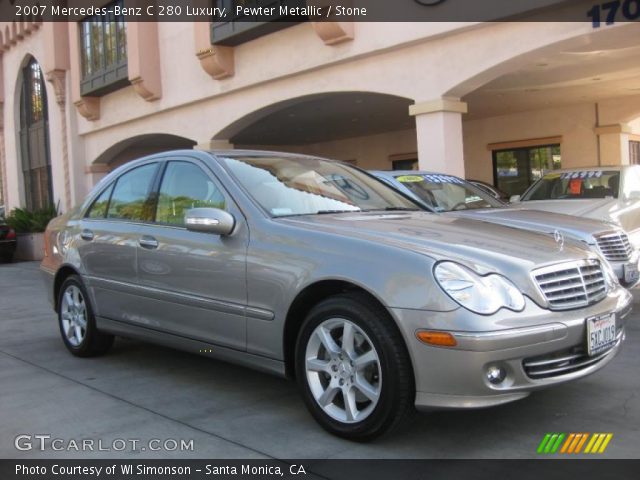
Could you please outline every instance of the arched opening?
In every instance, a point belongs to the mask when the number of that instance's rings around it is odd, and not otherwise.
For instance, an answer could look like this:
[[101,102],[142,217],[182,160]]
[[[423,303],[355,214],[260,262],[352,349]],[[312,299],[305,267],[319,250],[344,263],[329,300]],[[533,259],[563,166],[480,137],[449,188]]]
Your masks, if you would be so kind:
[[93,166],[100,168],[104,171],[110,171],[127,162],[144,156],[171,150],[186,149],[192,149],[197,143],[190,139],[171,134],[155,133],[153,134],[145,134],[132,137],[122,140],[110,147],[97,157],[93,162]]
[[43,75],[39,64],[34,57],[29,57],[25,62],[20,74],[20,104],[19,108],[20,126],[19,134],[20,156],[24,183],[25,203],[26,209],[33,210],[43,208],[53,204],[53,193],[49,138],[47,96]]
[[391,95],[368,92],[353,91],[349,92],[336,92],[308,95],[291,99],[261,108],[233,122],[215,135],[214,140],[227,140],[236,148],[248,148],[285,151],[324,156],[354,163],[364,168],[392,169],[395,156],[404,155],[416,159],[415,122],[408,112],[411,99]]
[[632,121],[640,112],[640,68],[637,61],[640,51],[637,37],[640,32],[640,24],[629,24],[606,30],[597,30],[522,53],[471,76],[445,93],[467,101],[469,114],[463,119],[465,170],[467,177],[491,183],[510,195],[520,194],[546,171],[561,168],[622,164],[629,162],[634,138],[640,138],[640,124]]

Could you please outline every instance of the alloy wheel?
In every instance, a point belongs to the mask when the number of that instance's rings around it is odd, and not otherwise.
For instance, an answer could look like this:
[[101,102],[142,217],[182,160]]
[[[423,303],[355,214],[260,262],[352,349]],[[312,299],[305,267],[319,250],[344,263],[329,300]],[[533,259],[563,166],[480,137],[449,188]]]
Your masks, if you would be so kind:
[[382,372],[379,356],[372,341],[361,328],[349,320],[334,317],[319,324],[308,339],[305,354],[305,366],[307,381],[313,397],[324,412],[334,419],[344,423],[357,423],[369,417],[379,401],[382,390]]

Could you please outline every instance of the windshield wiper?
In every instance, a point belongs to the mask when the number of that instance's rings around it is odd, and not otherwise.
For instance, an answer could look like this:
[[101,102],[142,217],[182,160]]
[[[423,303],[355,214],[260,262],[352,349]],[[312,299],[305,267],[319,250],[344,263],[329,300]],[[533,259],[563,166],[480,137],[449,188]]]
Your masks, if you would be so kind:
[[315,213],[315,214],[320,215],[332,214],[343,213],[359,213],[363,211],[361,210],[321,210],[316,212]]
[[384,208],[374,209],[370,209],[362,210],[362,212],[367,212],[386,211],[420,211],[420,209],[418,208],[402,207],[386,207]]

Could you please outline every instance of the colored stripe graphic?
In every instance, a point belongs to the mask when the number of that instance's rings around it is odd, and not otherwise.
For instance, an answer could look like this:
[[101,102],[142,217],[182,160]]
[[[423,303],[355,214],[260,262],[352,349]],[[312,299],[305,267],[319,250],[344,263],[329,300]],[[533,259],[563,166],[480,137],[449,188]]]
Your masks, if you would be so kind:
[[[557,453],[566,454],[577,454],[581,453],[590,454],[600,454],[604,453],[613,436],[613,433],[596,433],[592,434],[586,433],[574,433],[569,434],[561,433],[548,433],[544,436],[537,449],[537,454],[553,454]],[[586,443],[586,449],[582,450]]]

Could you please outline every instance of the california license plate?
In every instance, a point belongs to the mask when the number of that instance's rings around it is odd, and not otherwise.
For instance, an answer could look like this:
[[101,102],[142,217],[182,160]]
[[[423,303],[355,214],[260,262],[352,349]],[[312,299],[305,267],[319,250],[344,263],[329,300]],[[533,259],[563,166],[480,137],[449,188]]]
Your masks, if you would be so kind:
[[625,283],[632,283],[636,282],[639,278],[640,274],[638,268],[638,264],[634,263],[624,265],[624,275]]
[[587,327],[587,337],[588,355],[593,356],[608,350],[614,346],[616,341],[616,330],[615,313],[610,313],[588,318],[586,319]]

